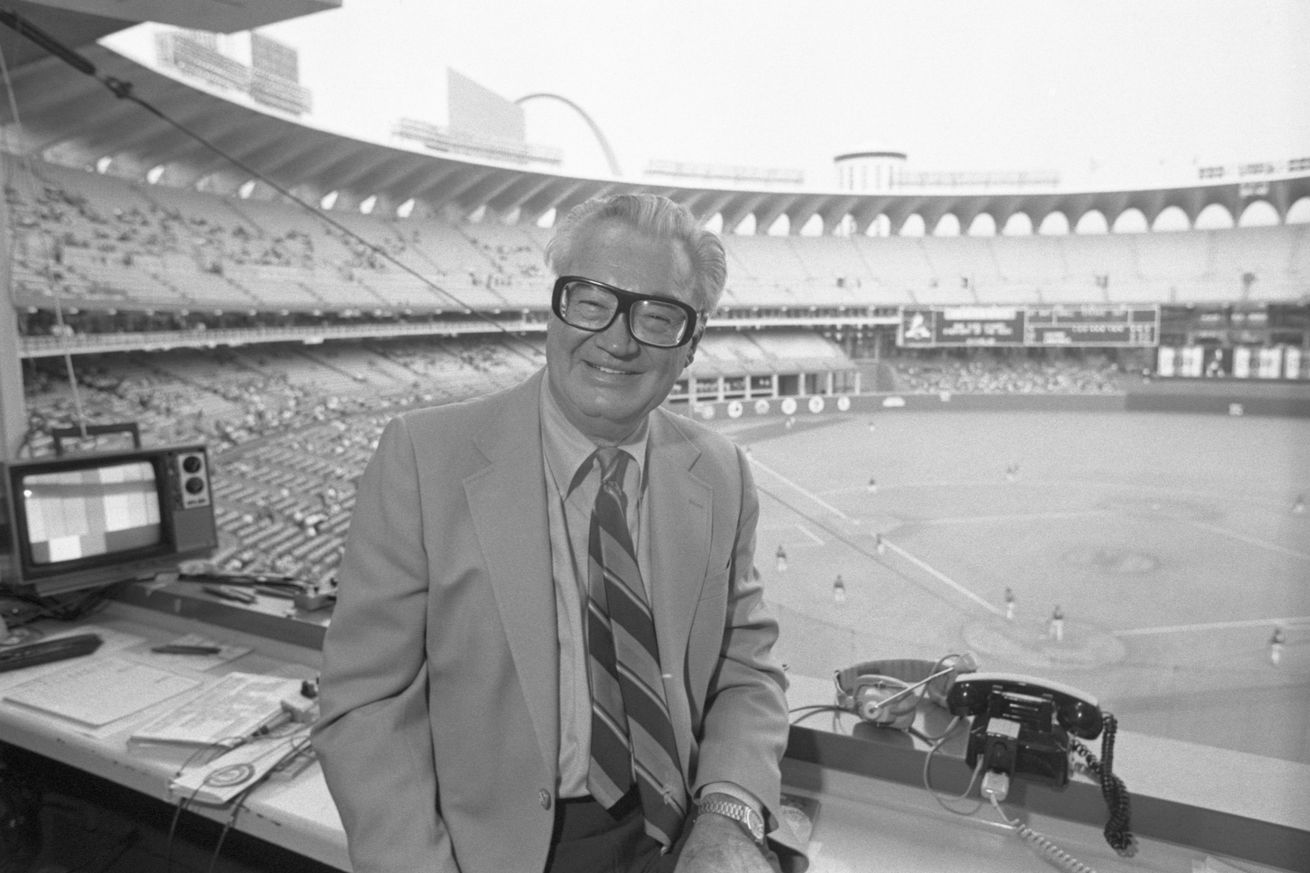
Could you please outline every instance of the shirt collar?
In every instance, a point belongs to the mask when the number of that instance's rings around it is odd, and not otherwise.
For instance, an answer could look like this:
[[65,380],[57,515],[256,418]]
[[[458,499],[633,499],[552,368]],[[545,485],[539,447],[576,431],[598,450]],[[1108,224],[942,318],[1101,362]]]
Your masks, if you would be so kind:
[[[547,466],[561,494],[567,496],[590,467],[589,461],[597,448],[596,444],[573,425],[567,418],[551,392],[548,381],[543,378],[540,390],[540,399],[543,447]],[[645,460],[649,435],[649,423],[646,419],[636,432],[617,446],[632,456],[637,480],[644,487]]]

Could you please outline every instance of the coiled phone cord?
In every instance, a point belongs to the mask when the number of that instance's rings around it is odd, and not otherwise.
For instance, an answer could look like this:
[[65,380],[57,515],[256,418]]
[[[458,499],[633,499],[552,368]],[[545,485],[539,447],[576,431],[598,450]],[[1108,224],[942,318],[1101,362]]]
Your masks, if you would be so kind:
[[989,798],[996,811],[1005,823],[1012,828],[1017,835],[1040,853],[1045,859],[1071,873],[1098,873],[1095,869],[1084,863],[1065,851],[1044,835],[1032,829],[1022,822],[1010,819],[1002,809],[996,795],[992,794]]
[[1120,856],[1131,857],[1136,854],[1137,846],[1134,835],[1130,832],[1130,799],[1125,785],[1121,779],[1112,772],[1115,734],[1117,730],[1117,721],[1111,713],[1103,713],[1102,757],[1099,762],[1094,754],[1079,740],[1071,737],[1070,745],[1083,760],[1088,771],[1099,780],[1103,797],[1109,812],[1109,818],[1103,830],[1106,841]]

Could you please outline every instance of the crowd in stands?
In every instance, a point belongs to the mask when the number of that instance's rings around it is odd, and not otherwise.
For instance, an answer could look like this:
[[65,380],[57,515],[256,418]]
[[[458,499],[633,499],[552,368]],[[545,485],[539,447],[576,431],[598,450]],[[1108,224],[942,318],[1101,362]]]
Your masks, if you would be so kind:
[[[516,381],[540,362],[498,344],[472,340],[406,341],[353,345],[341,352],[310,357],[289,349],[181,351],[159,355],[119,355],[78,358],[76,395],[68,384],[61,360],[28,360],[24,379],[29,413],[28,453],[39,455],[53,452],[51,430],[85,424],[137,423],[146,445],[204,442],[209,446],[221,544],[213,562],[227,572],[290,574],[316,582],[330,578],[340,554],[353,503],[354,485],[385,422],[400,409],[481,395]],[[1029,360],[1023,356],[923,356],[885,361],[893,367],[898,390],[909,392],[1103,392],[1116,390],[1120,374],[1112,360],[1093,355],[1080,359]]]
[[[399,219],[350,213],[331,226],[289,205],[163,188],[50,165],[38,165],[32,174],[11,173],[4,190],[15,234],[13,281],[22,334],[247,329],[309,319],[354,318],[349,309],[389,308],[394,315],[422,303],[431,312],[462,300],[482,312],[529,310],[541,316],[550,298],[543,254],[548,229],[430,218]],[[225,569],[324,576],[334,568],[353,498],[353,484],[382,425],[397,409],[475,396],[518,380],[541,362],[539,349],[495,340],[419,338],[294,347],[265,345],[77,357],[77,391],[67,383],[61,360],[30,358],[24,363],[31,453],[49,453],[52,428],[135,421],[150,444],[205,441],[212,454],[222,540],[218,561]],[[1010,265],[979,283],[956,281],[962,257],[992,241],[728,237],[731,283],[724,301],[744,312],[822,311],[928,302],[986,302],[987,282],[1007,283],[1010,303],[1031,299],[1027,285],[1067,281],[1084,302],[1107,302],[1106,256],[1117,275],[1135,263],[1134,240],[1048,242],[1031,238],[1023,248],[1000,243]],[[1103,393],[1119,390],[1122,374],[1110,358],[928,354],[889,360],[895,391],[970,393],[1024,392]],[[775,367],[769,355],[786,344],[786,357],[824,359],[831,345],[805,353],[801,340],[766,344],[741,341],[705,346],[704,363],[718,363],[728,375]],[[1263,236],[1265,261],[1293,264],[1289,251],[1310,252],[1303,229],[1272,228]],[[1206,242],[1188,234],[1186,257],[1209,258]],[[100,304],[54,309],[50,297]],[[442,287],[434,292],[413,272]]]
[[[442,289],[464,293],[481,289],[471,302],[492,308],[506,302],[498,290],[536,282],[544,275],[543,252],[533,230],[490,226],[476,235],[440,219],[416,219],[402,227],[395,219],[354,214],[329,224],[288,204],[230,198],[147,185],[49,165],[37,165],[33,173],[21,173],[3,189],[15,230],[14,283],[19,299],[36,302],[53,297],[89,302],[160,304],[204,303],[283,310],[289,302],[300,309],[395,308],[450,305]],[[549,292],[537,295],[544,308]]]
[[[406,341],[355,348],[334,363],[327,354],[315,361],[270,349],[239,356],[230,352],[190,351],[159,355],[85,357],[78,359],[76,391],[67,383],[61,360],[27,361],[24,377],[29,429],[25,452],[38,456],[52,453],[54,429],[100,424],[136,423],[147,446],[205,441],[210,451],[221,546],[213,561],[229,572],[289,574],[319,582],[330,575],[338,558],[353,501],[353,482],[362,470],[382,425],[400,408],[444,402],[482,394],[519,379],[537,363],[495,344],[454,340],[440,344]],[[357,375],[324,385],[327,371]]]
[[1122,391],[1125,374],[1118,363],[1106,356],[1090,355],[1080,358],[1001,356],[973,353],[966,357],[943,354],[895,359],[888,362],[892,367],[896,390],[907,393],[951,393],[955,394],[1036,393],[1101,394]]
[[[51,297],[148,304],[197,302],[268,310],[449,308],[453,299],[483,309],[546,307],[548,299],[543,253],[546,229],[487,221],[456,221],[434,215],[401,217],[341,211],[331,224],[287,203],[150,185],[36,162],[13,173],[4,190],[16,230],[15,285],[21,296],[37,300]],[[1196,232],[1006,237],[724,236],[731,266],[725,304],[749,310],[756,307],[819,308],[926,304],[1115,303],[1279,300],[1304,296],[1304,277],[1310,270],[1310,224]]]

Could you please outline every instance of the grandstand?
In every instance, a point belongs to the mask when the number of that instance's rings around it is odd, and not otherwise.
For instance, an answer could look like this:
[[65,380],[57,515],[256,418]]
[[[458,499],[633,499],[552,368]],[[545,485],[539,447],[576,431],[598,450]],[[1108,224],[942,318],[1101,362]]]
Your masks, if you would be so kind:
[[[399,410],[477,396],[510,385],[541,366],[551,280],[543,255],[553,219],[590,195],[619,190],[658,192],[684,203],[722,233],[729,264],[728,288],[691,368],[673,389],[670,406],[730,430],[766,465],[763,536],[826,539],[845,548],[856,536],[821,530],[790,489],[872,532],[904,508],[925,551],[956,547],[930,535],[974,512],[1002,533],[977,538],[996,561],[1011,541],[1035,550],[1022,513],[1045,500],[1052,516],[1104,513],[1131,475],[1149,479],[1157,469],[1142,463],[1110,482],[1087,483],[1116,463],[1108,450],[1073,473],[1044,469],[1056,495],[999,491],[987,478],[1006,452],[1042,463],[1043,414],[1064,434],[1119,435],[1094,416],[1106,410],[1175,408],[1140,397],[1201,386],[1234,418],[1259,412],[1255,388],[1286,393],[1268,408],[1310,412],[1310,164],[1296,159],[1201,177],[1190,186],[1143,190],[877,194],[767,187],[758,179],[590,179],[541,168],[354,140],[229,104],[91,42],[78,51],[166,112],[207,120],[203,128],[263,180],[231,165],[56,60],[32,54],[10,74],[22,125],[0,106],[4,201],[0,224],[8,250],[0,400],[8,455],[50,453],[53,429],[86,424],[136,421],[151,443],[205,440],[212,450],[222,569],[332,580],[340,557],[358,476],[384,423]],[[1287,489],[1310,488],[1303,469],[1265,471],[1251,461],[1255,483],[1232,499],[1259,516],[1229,538],[1271,544],[1259,559],[1283,590],[1306,552],[1306,534],[1280,516]],[[934,438],[949,464],[922,453],[898,467],[881,442],[855,443],[883,412],[940,413],[958,439]],[[855,619],[808,616],[817,591],[796,584],[780,597],[800,634],[869,642],[846,624],[898,606],[938,607],[932,596],[891,592]],[[1104,341],[1027,340],[1023,318],[1035,313],[1105,324],[1137,312],[1148,314],[1147,333]],[[1019,328],[1020,339],[998,343],[906,340],[915,314]],[[1173,498],[1140,498],[1177,509],[1167,520],[1204,528],[1205,473],[1171,469]],[[994,426],[1005,436],[975,443],[958,410],[1015,411],[1029,428]],[[804,472],[799,486],[785,475],[789,444],[844,469]],[[1148,667],[1124,664],[1126,696],[1150,719]],[[1033,228],[1064,222],[1069,233],[969,233],[980,215],[1004,229],[1019,215]],[[864,463],[894,467],[873,510],[863,503]],[[1198,729],[1186,739],[1266,754],[1253,738]],[[1127,214],[1143,219],[1144,232],[1078,232],[1099,220],[1111,229]],[[1310,761],[1304,741],[1283,731],[1275,755]],[[960,575],[988,576],[962,547],[948,555]],[[1197,229],[1197,217],[1206,212],[1228,215],[1230,228]],[[1272,209],[1277,225],[1246,226],[1255,206]],[[816,675],[821,656],[805,650],[794,663]],[[1156,230],[1166,213],[1182,218],[1187,230]],[[902,566],[893,581],[907,590],[918,577]],[[915,435],[897,422],[899,445],[915,448]],[[948,632],[934,625],[923,637],[945,646]],[[1289,594],[1266,611],[1301,609]],[[1134,503],[1130,521],[1156,517]],[[1262,699],[1265,713],[1290,705]],[[954,221],[962,234],[937,233]]]
[[[279,142],[276,184],[242,176],[191,145],[174,143],[164,164],[150,154],[165,131],[136,105],[120,105],[75,70],[38,58],[12,76],[23,125],[10,124],[4,163],[6,227],[12,239],[10,285],[31,411],[25,447],[41,452],[52,426],[67,425],[75,411],[57,357],[73,354],[92,419],[144,418],[159,437],[206,437],[228,452],[287,431],[314,435],[345,415],[477,394],[538,366],[549,297],[544,251],[549,217],[596,190],[582,180],[447,156],[411,155],[316,133],[231,107],[101,47],[86,46],[86,55],[170,111],[195,102],[236,121],[252,143]],[[693,206],[712,202],[729,256],[729,284],[700,356],[672,396],[674,403],[708,403],[854,391],[1105,393],[1122,390],[1124,374],[1154,369],[1150,346],[1305,347],[1310,279],[1310,223],[1173,232],[995,235],[904,235],[913,226],[933,230],[955,217],[963,228],[986,214],[998,228],[1020,213],[1035,227],[1057,213],[1073,228],[1097,213],[1110,225],[1132,210],[1158,218],[1166,209],[1184,210],[1189,221],[1208,208],[1227,209],[1235,224],[1256,199],[1272,205],[1282,218],[1310,196],[1310,175],[1260,163],[1262,187],[1208,180],[1186,190],[1015,194],[1004,201],[970,195],[886,196],[658,187]],[[1154,343],[1096,350],[1028,349],[1023,356],[960,359],[950,347],[902,349],[897,336],[904,310],[940,307],[1112,307],[1134,305],[1162,311]],[[233,544],[246,542],[251,509],[278,502],[236,500],[223,525]],[[286,547],[262,560],[310,552],[291,536],[260,541]],[[77,111],[91,108],[110,119],[91,134],[80,128]],[[359,155],[365,166],[396,164],[386,175],[341,172]],[[333,193],[333,209],[305,208],[318,191]],[[46,137],[39,153],[21,147],[20,133]],[[1278,374],[1306,378],[1307,355]],[[259,548],[229,546],[223,558],[258,555]],[[780,236],[761,232],[781,220],[796,231]],[[257,168],[263,147],[236,155]],[[608,187],[652,191],[649,183],[612,183]],[[297,160],[297,151],[330,155],[318,162]],[[312,572],[329,572],[329,563],[316,554]],[[821,217],[824,233],[798,232]]]

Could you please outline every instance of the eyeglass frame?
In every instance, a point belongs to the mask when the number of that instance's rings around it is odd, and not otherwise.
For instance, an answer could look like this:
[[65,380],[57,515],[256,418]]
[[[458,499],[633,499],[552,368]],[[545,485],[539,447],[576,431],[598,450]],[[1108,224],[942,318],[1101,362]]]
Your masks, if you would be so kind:
[[[672,297],[634,292],[601,281],[578,275],[564,275],[557,278],[553,287],[551,308],[553,313],[566,324],[576,329],[596,333],[606,331],[620,315],[626,316],[625,323],[629,336],[643,345],[663,349],[679,348],[693,341],[701,324],[701,312],[690,304]],[[688,317],[685,335],[676,344],[667,346],[651,343],[635,335],[629,312],[635,303],[647,300],[670,304],[682,310]],[[561,303],[565,287],[572,282],[581,282],[601,288],[613,294],[618,304],[610,319],[605,325],[596,328],[582,327],[574,324],[565,316]]]

